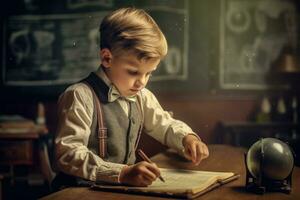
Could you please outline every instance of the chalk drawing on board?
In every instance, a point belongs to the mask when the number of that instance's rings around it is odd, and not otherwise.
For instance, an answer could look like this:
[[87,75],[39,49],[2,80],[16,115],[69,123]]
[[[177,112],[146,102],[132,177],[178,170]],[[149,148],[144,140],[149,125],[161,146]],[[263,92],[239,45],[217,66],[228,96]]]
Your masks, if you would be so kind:
[[180,80],[184,81],[188,80],[188,40],[189,35],[188,31],[189,23],[189,11],[188,7],[189,5],[187,0],[183,1],[184,6],[179,8],[172,8],[167,6],[161,5],[147,5],[144,9],[148,11],[160,27],[165,35],[168,42],[168,47],[169,47],[167,56],[163,59],[156,71],[155,71],[151,80],[152,82],[167,80]]
[[248,30],[250,26],[251,20],[250,14],[248,10],[242,9],[235,7],[231,6],[227,12],[226,15],[226,24],[229,30],[234,32],[236,33],[240,33],[244,32]]
[[53,45],[54,39],[54,35],[52,32],[44,31],[34,31],[33,33],[36,43],[36,52],[35,54],[37,58],[35,59],[37,65],[38,63],[40,72],[44,73],[49,72],[51,71],[53,64],[57,63],[56,62],[55,60],[51,59],[53,56],[53,54],[51,50],[51,46]]
[[173,74],[178,74],[178,73],[180,70],[182,61],[180,49],[179,49],[175,47],[169,47],[168,54],[165,59],[165,65],[166,71],[167,73],[172,75]]
[[[34,48],[36,49],[35,56],[37,57],[36,62],[36,64],[39,64],[43,69],[48,63],[49,57],[52,57],[51,47],[54,40],[54,36],[53,33],[45,31],[35,31],[31,32],[27,29],[17,31],[12,34],[9,41],[9,45],[11,48],[12,55],[15,57],[16,61],[17,64],[21,64],[22,61],[29,58],[31,56],[30,53],[31,49]],[[29,40],[34,40],[34,46],[36,47],[32,47],[33,45],[32,41]]]
[[[29,31],[26,27],[25,29],[14,32],[11,36],[9,40],[9,45],[11,48],[12,53],[14,56],[17,64],[20,64],[24,58],[25,58],[29,57],[30,49],[30,45],[31,45],[28,37]],[[17,40],[23,40],[23,45],[19,45],[17,44]]]
[[[293,4],[288,2],[283,2],[279,0],[272,1],[266,0],[265,1],[255,0],[251,1],[231,0],[221,2],[220,29],[220,74],[219,78],[221,88],[228,89],[264,89],[272,87],[265,78],[270,70],[271,64],[278,57],[281,50],[288,42],[288,34],[292,31],[295,36],[297,23],[292,23],[287,26],[287,22],[293,22],[293,20],[286,21],[286,18],[295,16],[295,8]],[[287,30],[289,26],[293,29]]]
[[4,42],[5,46],[3,54],[4,62],[3,72],[4,80],[6,85],[49,85],[70,83],[75,82],[88,75],[88,73],[97,69],[100,63],[98,52],[99,48],[98,42],[99,38],[98,30],[99,22],[107,13],[107,11],[94,13],[54,15],[37,15],[15,16],[10,17],[6,23],[5,29]]
[[[98,31],[99,23],[109,11],[99,11],[94,13],[90,12],[86,13],[70,14],[36,15],[9,16],[7,21],[5,21],[3,43],[4,43],[3,60],[3,79],[5,85],[26,86],[35,86],[65,84],[73,83],[87,76],[89,72],[96,70],[100,64],[99,51],[99,35]],[[145,8],[157,22],[165,34],[168,42],[169,49],[169,53],[166,58],[161,62],[159,67],[154,74],[151,80],[155,82],[165,80],[187,80],[188,76],[188,67],[187,63],[188,47],[188,1],[184,1],[183,6],[179,8],[174,8],[163,6],[146,6]]]

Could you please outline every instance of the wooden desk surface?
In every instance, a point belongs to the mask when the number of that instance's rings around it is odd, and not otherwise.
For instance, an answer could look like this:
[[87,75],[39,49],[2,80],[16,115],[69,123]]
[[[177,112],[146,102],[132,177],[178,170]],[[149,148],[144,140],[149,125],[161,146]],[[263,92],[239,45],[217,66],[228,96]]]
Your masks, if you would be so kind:
[[[172,168],[176,168],[196,170],[223,171],[230,171],[241,174],[241,176],[238,180],[234,181],[201,196],[195,199],[216,200],[218,199],[227,200],[237,199],[242,200],[293,200],[300,199],[300,167],[294,167],[293,178],[292,193],[288,195],[283,193],[267,193],[263,195],[259,195],[246,192],[244,188],[245,182],[245,176],[244,155],[245,149],[230,146],[220,145],[209,145],[210,153],[209,158],[203,161],[199,166],[195,167],[191,163],[184,160],[174,153],[168,151],[157,155],[152,158],[157,163],[159,167]],[[70,188],[54,193],[42,198],[44,200],[68,200],[75,199],[86,200],[99,199],[120,200],[139,199],[143,200],[158,199],[165,200],[167,198],[118,193],[104,192],[90,190],[89,188]]]
[[18,129],[18,128],[11,129],[5,130],[7,129],[0,129],[0,139],[3,140],[9,140],[14,139],[12,140],[22,139],[20,140],[29,139],[27,140],[33,139],[37,139],[42,136],[44,136],[48,134],[48,128],[43,125],[35,125],[35,126],[31,128],[27,128],[23,129],[22,128]]

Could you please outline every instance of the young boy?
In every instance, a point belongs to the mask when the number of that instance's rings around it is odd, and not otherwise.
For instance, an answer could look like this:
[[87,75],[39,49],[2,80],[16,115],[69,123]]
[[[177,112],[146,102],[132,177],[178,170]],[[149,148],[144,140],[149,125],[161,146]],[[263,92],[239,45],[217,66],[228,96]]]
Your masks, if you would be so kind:
[[[167,42],[162,32],[152,18],[144,10],[132,8],[123,8],[115,11],[104,18],[100,26],[100,50],[101,64],[98,70],[92,73],[84,80],[69,87],[60,97],[58,111],[59,117],[58,130],[55,142],[56,167],[59,172],[54,181],[56,185],[79,185],[88,181],[101,181],[114,184],[118,183],[136,186],[145,186],[149,185],[160,176],[160,170],[155,164],[146,162],[135,163],[135,149],[138,142],[141,130],[162,143],[182,153],[196,165],[209,154],[207,147],[193,131],[183,122],[173,119],[168,112],[164,111],[153,94],[145,87],[153,71],[155,71],[160,61],[167,54]],[[98,149],[99,143],[96,132],[97,122],[96,98],[100,99],[103,118],[107,133],[106,145],[101,146],[106,152],[105,156],[100,158]],[[97,96],[92,96],[94,91]]]

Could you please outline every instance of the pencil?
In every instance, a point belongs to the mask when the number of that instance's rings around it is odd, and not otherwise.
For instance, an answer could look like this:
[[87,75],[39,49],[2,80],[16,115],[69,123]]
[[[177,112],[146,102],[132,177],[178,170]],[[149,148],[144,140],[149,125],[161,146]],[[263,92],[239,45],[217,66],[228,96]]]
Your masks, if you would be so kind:
[[[147,155],[140,149],[138,149],[138,151],[137,151],[139,156],[145,161],[150,162],[148,163],[153,163]],[[164,182],[166,181],[162,178],[161,174],[158,178],[163,182]]]

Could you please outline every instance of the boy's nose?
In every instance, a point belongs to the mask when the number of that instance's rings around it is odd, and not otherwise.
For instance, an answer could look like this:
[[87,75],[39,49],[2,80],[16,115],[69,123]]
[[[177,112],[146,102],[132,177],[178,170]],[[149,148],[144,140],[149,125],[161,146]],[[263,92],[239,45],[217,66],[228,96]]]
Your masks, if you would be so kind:
[[137,80],[135,84],[135,87],[137,88],[141,88],[145,85],[139,80]]
[[139,78],[136,82],[139,87],[141,87],[145,86],[146,82],[147,82],[146,77],[142,76],[144,77]]

